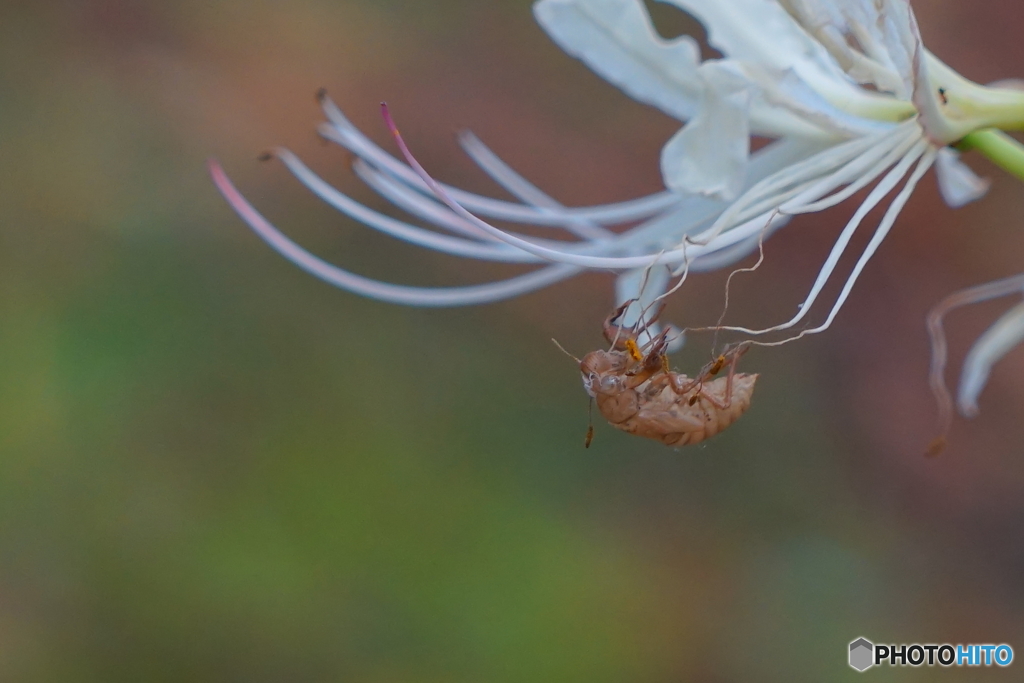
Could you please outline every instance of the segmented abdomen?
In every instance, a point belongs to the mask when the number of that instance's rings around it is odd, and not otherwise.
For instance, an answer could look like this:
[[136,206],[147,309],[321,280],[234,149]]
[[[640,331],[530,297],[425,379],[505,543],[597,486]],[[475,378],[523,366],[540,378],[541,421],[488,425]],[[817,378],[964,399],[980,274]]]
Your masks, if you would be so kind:
[[714,436],[728,427],[747,411],[750,405],[753,391],[758,374],[738,374],[733,377],[731,402],[727,400],[726,394],[727,378],[720,378],[704,384],[702,393],[709,394],[721,404],[728,403],[727,407],[719,408],[702,395],[692,406],[688,404],[692,395],[678,397],[673,411],[679,415],[678,424],[681,430],[664,434],[661,440],[668,446],[680,446],[696,444]]
[[[695,392],[679,395],[667,390],[654,397],[639,413],[627,430],[638,435],[656,439],[668,445],[678,446],[698,443],[717,434],[737,420],[750,406],[757,375],[735,375],[732,379],[732,401],[726,399],[726,386],[729,379],[723,377],[704,384],[697,399],[690,404]],[[728,403],[727,407],[720,408],[708,398],[709,394],[719,404]]]

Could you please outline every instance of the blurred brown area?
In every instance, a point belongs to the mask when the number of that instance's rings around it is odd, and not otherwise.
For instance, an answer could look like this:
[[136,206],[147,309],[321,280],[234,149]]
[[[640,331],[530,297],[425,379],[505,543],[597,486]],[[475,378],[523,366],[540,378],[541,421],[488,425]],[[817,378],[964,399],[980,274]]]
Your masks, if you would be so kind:
[[[0,5],[0,680],[9,681],[788,681],[854,680],[844,658],[848,641],[1022,643],[1024,555],[1024,355],[1017,349],[997,366],[975,421],[958,420],[941,458],[921,457],[936,428],[924,320],[929,307],[954,289],[1019,272],[1024,252],[1024,204],[1018,183],[974,155],[966,161],[995,181],[988,198],[958,211],[944,207],[932,181],[924,181],[829,332],[743,359],[762,378],[749,415],[708,444],[676,452],[598,426],[594,447],[583,450],[587,403],[574,366],[549,341],[552,336],[576,354],[594,348],[611,299],[611,278],[593,274],[514,301],[463,310],[410,310],[361,299],[314,280],[273,254],[232,214],[207,179],[205,158],[217,157],[247,196],[279,226],[320,256],[368,276],[424,286],[476,282],[512,272],[399,245],[331,212],[278,166],[254,161],[269,146],[286,144],[326,177],[374,208],[387,206],[353,179],[346,156],[317,139],[315,90],[324,86],[371,138],[386,143],[376,104],[386,98],[422,161],[448,183],[501,195],[458,150],[453,132],[469,127],[519,171],[565,204],[608,203],[661,189],[657,153],[679,124],[625,97],[558,50],[533,22],[528,0],[211,1],[54,0]],[[851,211],[850,204],[793,222],[768,242],[764,267],[734,280],[728,321],[759,326],[791,315]],[[1018,2],[915,2],[928,47],[960,72],[982,82],[1024,75]],[[694,278],[665,315],[684,324],[712,324],[721,311],[726,272]],[[957,312],[948,320],[954,363],[1003,308],[998,302]],[[701,29],[669,6],[655,14],[666,33]],[[683,368],[702,364],[710,342],[695,336],[675,361]],[[930,670],[872,671],[879,680],[924,681]],[[977,671],[975,681],[1007,672]]]

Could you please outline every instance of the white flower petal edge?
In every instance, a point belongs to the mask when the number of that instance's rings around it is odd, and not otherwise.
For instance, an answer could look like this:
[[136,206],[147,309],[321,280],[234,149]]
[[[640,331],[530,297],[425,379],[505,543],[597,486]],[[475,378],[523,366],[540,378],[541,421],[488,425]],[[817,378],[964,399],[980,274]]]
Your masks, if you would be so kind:
[[736,199],[743,186],[749,152],[751,89],[749,82],[740,74],[733,72],[723,62],[706,62],[698,70],[702,86],[702,106],[696,116],[664,146],[661,157],[661,170],[667,187],[680,193],[699,194],[730,201]]
[[534,16],[550,36],[563,50],[587,63],[593,70],[637,100],[654,106],[682,121],[688,120],[696,113],[702,85],[696,73],[700,61],[699,46],[690,36],[683,36],[672,41],[664,40],[657,34],[643,5],[633,0],[595,0],[580,2],[559,0],[552,2],[539,2],[534,5]]
[[935,168],[940,192],[946,204],[954,208],[962,206],[981,198],[986,194],[991,185],[990,181],[979,177],[965,164],[959,160],[959,153],[951,148],[945,147],[939,150]]

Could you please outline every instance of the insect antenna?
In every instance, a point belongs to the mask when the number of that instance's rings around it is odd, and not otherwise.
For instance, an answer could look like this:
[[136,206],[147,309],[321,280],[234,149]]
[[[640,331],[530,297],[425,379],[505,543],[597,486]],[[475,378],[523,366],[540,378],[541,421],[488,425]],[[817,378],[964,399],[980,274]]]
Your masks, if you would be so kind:
[[594,399],[591,397],[589,402],[588,413],[588,427],[585,438],[584,444],[585,448],[589,448],[592,442],[594,434],[594,430],[592,416]]
[[556,346],[559,349],[566,355],[573,359],[578,363],[581,363],[582,361],[566,350],[556,339],[552,338],[551,340]]

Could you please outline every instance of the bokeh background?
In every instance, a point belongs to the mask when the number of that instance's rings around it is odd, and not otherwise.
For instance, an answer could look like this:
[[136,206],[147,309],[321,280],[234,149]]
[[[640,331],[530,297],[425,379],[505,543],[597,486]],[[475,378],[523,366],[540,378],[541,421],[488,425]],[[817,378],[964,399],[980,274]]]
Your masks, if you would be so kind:
[[[374,207],[386,206],[352,177],[345,154],[317,140],[315,92],[322,85],[375,140],[387,142],[376,104],[387,98],[423,161],[444,180],[501,196],[458,150],[452,133],[469,127],[523,173],[568,205],[620,200],[659,189],[658,152],[677,124],[624,96],[558,50],[532,21],[529,0],[5,1],[0,12],[0,681],[741,682],[855,681],[846,663],[846,643],[862,634],[876,642],[1008,642],[1024,657],[1024,354],[1016,350],[997,367],[976,421],[956,421],[948,451],[935,461],[921,456],[936,427],[923,317],[933,303],[957,288],[1018,272],[1024,256],[1022,187],[973,155],[967,161],[995,180],[989,198],[956,212],[941,204],[933,181],[924,182],[829,333],[745,357],[745,368],[762,373],[753,407],[740,423],[707,444],[676,452],[599,425],[592,449],[583,449],[587,404],[575,366],[550,343],[552,336],[578,355],[600,344],[599,324],[612,302],[610,277],[590,275],[514,301],[462,310],[414,310],[364,300],[315,281],[274,254],[231,213],[207,179],[205,159],[216,156],[259,209],[312,251],[370,277],[426,285],[470,283],[509,273],[492,265],[471,264],[390,241],[329,211],[279,166],[254,161],[267,146],[286,143],[320,172]],[[915,6],[929,47],[968,76],[983,82],[1024,75],[1020,5],[1012,0],[920,0]],[[767,264],[735,282],[729,320],[759,326],[789,316],[853,205],[792,222],[767,244]],[[675,298],[666,317],[691,325],[713,323],[722,306],[724,273],[699,277]],[[1010,680],[1012,671],[882,669],[867,674],[879,681]],[[956,312],[949,321],[955,363],[1006,302]],[[667,35],[701,30],[674,8],[656,7],[657,26]],[[683,369],[704,362],[710,342],[695,337],[675,361]]]

